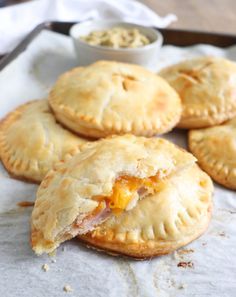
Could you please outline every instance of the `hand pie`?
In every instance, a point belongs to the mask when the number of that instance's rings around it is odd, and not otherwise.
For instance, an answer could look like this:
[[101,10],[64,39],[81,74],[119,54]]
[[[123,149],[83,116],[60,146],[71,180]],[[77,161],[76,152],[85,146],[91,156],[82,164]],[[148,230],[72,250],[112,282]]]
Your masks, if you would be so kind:
[[173,174],[163,180],[158,191],[154,194],[144,198],[132,210],[125,212],[118,216],[111,217],[104,223],[96,227],[93,231],[86,234],[78,236],[80,240],[97,249],[103,250],[113,254],[121,254],[140,259],[148,258],[169,253],[187,244],[198,237],[206,230],[211,216],[212,202],[211,198],[213,189],[211,179],[195,164],[182,170],[177,174]]
[[217,182],[223,185],[228,188],[236,190],[236,118],[235,118],[221,125],[209,128],[203,129],[193,130],[189,132],[189,147],[193,154],[197,157],[199,165]]
[[39,100],[35,101],[32,101],[21,106],[12,112],[8,114],[6,118],[1,122],[0,129],[0,157],[5,167],[13,176],[35,182],[40,182],[52,167],[54,163],[65,157],[66,154],[72,154],[76,152],[81,144],[86,142],[85,140],[66,130],[57,123],[50,110],[47,100]]
[[236,63],[230,61],[219,57],[201,57],[179,63],[179,64],[168,67],[160,72],[160,75],[168,81],[173,88],[177,91],[181,98],[183,105],[183,112],[178,127],[187,129],[209,127],[223,122],[230,119],[236,115]]
[[100,61],[84,68],[76,68],[64,74],[58,79],[49,96],[49,102],[53,110],[58,121],[73,131],[83,135],[97,138],[107,136],[113,134],[120,134],[131,133],[137,135],[151,136],[155,134],[160,134],[170,131],[179,121],[182,109],[180,99],[177,93],[163,79],[139,66],[135,65],[108,61]]
[[33,250],[38,254],[53,251],[60,243],[77,235],[86,233],[110,217],[119,215],[133,208],[139,200],[147,196],[152,195],[159,191],[163,180],[195,163],[195,158],[189,153],[177,147],[172,143],[163,139],[138,137],[131,135],[115,136],[82,146],[80,152],[47,174],[39,187],[35,204],[32,215],[32,232],[31,237]]

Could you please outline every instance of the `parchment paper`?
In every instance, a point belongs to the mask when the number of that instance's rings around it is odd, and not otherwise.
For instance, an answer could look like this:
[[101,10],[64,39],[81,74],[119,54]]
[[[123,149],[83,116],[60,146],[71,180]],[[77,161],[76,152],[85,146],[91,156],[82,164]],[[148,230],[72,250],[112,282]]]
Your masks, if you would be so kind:
[[[80,244],[75,239],[62,245],[58,250],[55,258],[56,262],[47,256],[36,257],[32,252],[29,243],[29,219],[32,208],[21,208],[16,205],[21,201],[34,201],[37,186],[12,179],[2,167],[0,167],[0,297],[7,297],[19,296],[24,297],[55,296],[59,297],[67,295],[81,297],[133,296],[152,297],[156,296],[165,297],[192,296],[232,297],[236,296],[236,193],[215,185],[214,206],[213,217],[208,230],[205,235],[188,246],[186,255],[179,252],[148,261],[138,262],[117,257],[108,256],[89,249]],[[50,87],[58,75],[77,64],[74,54],[71,41],[68,37],[47,31],[43,31],[34,41],[19,57],[0,73],[0,118],[16,106],[29,100],[45,97]],[[199,45],[182,49],[171,46],[164,46],[157,58],[156,69],[189,57],[203,55],[212,55],[225,56],[236,61],[236,46],[223,50],[211,46]],[[176,131],[164,136],[184,147],[186,143],[186,134],[180,131]],[[193,263],[194,267],[180,267],[176,266],[182,261]],[[74,291],[69,293],[64,292],[63,288],[67,283]],[[50,269],[47,273],[41,268],[46,262]]]

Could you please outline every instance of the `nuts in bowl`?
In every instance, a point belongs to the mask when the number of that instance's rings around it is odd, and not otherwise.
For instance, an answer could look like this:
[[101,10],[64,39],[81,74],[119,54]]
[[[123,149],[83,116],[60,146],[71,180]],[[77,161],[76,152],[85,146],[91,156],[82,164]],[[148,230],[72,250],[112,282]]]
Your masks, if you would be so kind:
[[96,45],[109,47],[114,48],[135,48],[144,46],[151,43],[151,42],[148,37],[143,34],[136,28],[114,27],[106,30],[94,31],[85,36],[81,36],[80,39],[91,45]]
[[75,49],[78,59],[78,65],[83,66],[90,64],[99,60],[109,60],[129,63],[138,64],[151,69],[157,60],[157,55],[163,41],[163,38],[160,32],[151,28],[130,23],[111,21],[87,21],[85,22],[77,24],[71,27],[70,34],[74,43]]

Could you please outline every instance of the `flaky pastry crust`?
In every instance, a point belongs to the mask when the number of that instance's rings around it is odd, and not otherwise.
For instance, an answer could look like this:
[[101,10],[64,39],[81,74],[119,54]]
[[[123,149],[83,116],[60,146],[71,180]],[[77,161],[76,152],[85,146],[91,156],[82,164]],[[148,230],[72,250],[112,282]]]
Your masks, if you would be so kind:
[[53,115],[50,110],[47,100],[35,100],[22,105],[7,115],[5,119],[3,119],[0,125],[0,155],[2,163],[12,176],[34,182],[39,183],[53,166],[57,162],[64,158],[68,154],[73,154],[78,151],[79,147],[86,142],[85,139],[81,138],[67,130],[57,123]]
[[163,182],[161,190],[153,196],[149,196],[140,201],[135,208],[116,217],[112,217],[102,224],[96,227],[93,231],[77,237],[90,246],[100,249],[109,253],[126,255],[138,259],[143,259],[170,253],[176,249],[182,247],[201,235],[207,228],[211,215],[213,186],[211,180],[208,175],[201,170],[196,164],[186,168],[170,177]]
[[157,175],[160,180],[184,168],[193,165],[196,159],[189,153],[177,147],[172,143],[166,140],[159,138],[152,138],[138,137],[131,135],[124,136],[115,136],[92,143],[88,143],[81,147],[81,152],[57,166],[50,172],[47,175],[39,187],[31,221],[32,225],[32,234],[31,236],[32,246],[36,253],[51,252],[62,242],[77,235],[78,231],[77,225],[78,217],[84,217],[96,210],[100,203],[92,198],[103,196],[107,197],[112,194],[113,185],[117,178],[124,175],[140,178],[144,178]]
[[120,134],[131,133],[136,135],[151,136],[155,134],[161,134],[170,131],[179,121],[182,109],[179,96],[163,79],[139,66],[135,65],[108,61],[100,61],[84,68],[80,67],[71,70],[62,75],[58,80],[49,95],[49,101],[57,119],[67,127],[76,132],[83,135],[97,138],[107,136],[113,134]]
[[220,57],[202,57],[181,62],[175,65],[165,68],[158,74],[166,79],[169,83],[177,92],[179,94],[183,104],[183,110],[181,119],[177,127],[190,129],[207,127],[216,125],[234,117],[236,114],[236,63]]
[[236,118],[235,118],[221,125],[209,128],[204,129],[192,130],[189,133],[189,137],[188,141],[191,152],[197,157],[199,165],[217,182],[228,188],[236,190]]

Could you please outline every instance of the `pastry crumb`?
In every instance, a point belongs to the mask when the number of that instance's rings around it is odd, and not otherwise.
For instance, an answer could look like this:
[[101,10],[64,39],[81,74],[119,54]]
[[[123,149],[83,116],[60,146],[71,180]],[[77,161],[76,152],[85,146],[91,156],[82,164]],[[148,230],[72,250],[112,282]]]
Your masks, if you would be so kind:
[[43,263],[42,268],[45,272],[49,271],[50,268],[48,264],[44,264]]
[[173,257],[175,260],[179,260],[180,259],[178,254],[176,250],[175,252],[174,250]]
[[51,260],[52,263],[56,263],[56,259],[54,258],[52,259]]
[[194,268],[194,263],[191,261],[186,262],[182,261],[183,262],[179,262],[177,265],[177,267],[181,267],[185,268],[189,267],[190,268]]
[[186,289],[187,287],[187,285],[185,284],[180,284],[178,288],[179,289]]
[[177,253],[180,255],[192,253],[195,251],[192,249],[181,249],[183,250],[179,250]]
[[203,241],[202,246],[206,246],[207,244],[208,243],[204,242]]
[[64,291],[68,293],[73,291],[73,290],[70,285],[65,285],[63,288]]
[[34,206],[34,202],[28,201],[21,201],[16,204],[20,207],[30,207]]
[[222,231],[218,233],[219,236],[224,237],[226,236],[226,233],[223,231]]

